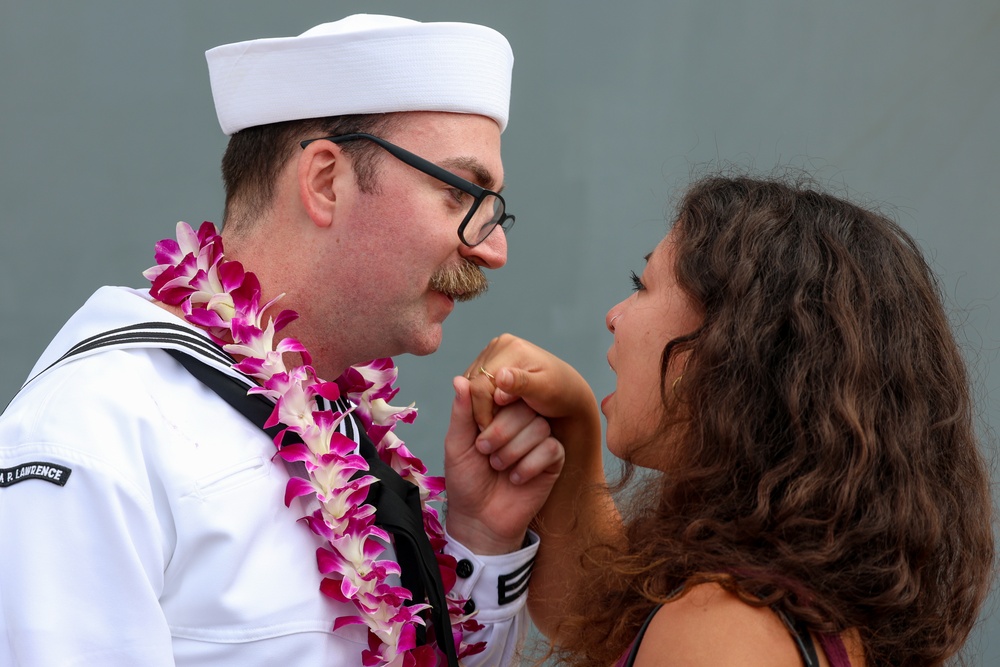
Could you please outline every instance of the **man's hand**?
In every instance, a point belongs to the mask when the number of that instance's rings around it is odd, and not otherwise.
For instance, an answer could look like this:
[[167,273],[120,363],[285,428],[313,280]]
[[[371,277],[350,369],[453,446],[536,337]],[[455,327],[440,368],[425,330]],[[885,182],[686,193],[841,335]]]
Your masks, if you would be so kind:
[[481,432],[473,417],[469,381],[462,376],[454,380],[455,396],[449,429],[445,439],[445,472],[448,504],[446,524],[449,535],[478,555],[493,555],[511,552],[521,548],[528,525],[545,502],[562,468],[565,456],[562,445],[551,436],[548,422],[521,401],[500,408],[489,425]]

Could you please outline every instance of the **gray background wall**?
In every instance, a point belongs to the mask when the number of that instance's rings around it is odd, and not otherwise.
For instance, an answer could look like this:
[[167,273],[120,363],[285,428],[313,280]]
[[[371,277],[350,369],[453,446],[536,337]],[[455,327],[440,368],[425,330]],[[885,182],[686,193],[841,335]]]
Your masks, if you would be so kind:
[[[511,331],[559,352],[582,370],[601,398],[614,386],[604,357],[611,338],[603,328],[603,313],[629,291],[627,275],[663,235],[671,193],[705,162],[750,165],[766,170],[780,163],[804,166],[851,194],[893,204],[896,218],[918,239],[941,277],[975,377],[984,446],[995,461],[993,425],[1000,423],[1000,340],[998,272],[992,257],[1000,246],[996,212],[1000,206],[1000,4],[995,0],[798,0],[671,0],[583,3],[520,0],[486,3],[445,0],[374,2],[238,2],[233,0],[145,2],[1,0],[0,5],[0,314],[0,405],[16,391],[37,355],[69,314],[100,284],[140,285],[155,241],[170,234],[176,221],[220,220],[222,201],[217,165],[226,141],[216,124],[203,54],[212,45],[253,38],[290,35],[353,12],[396,13],[416,19],[483,22],[507,34],[516,56],[511,123],[503,138],[508,200],[519,221],[510,239],[510,263],[497,273],[488,298],[459,307],[446,326],[443,348],[434,357],[400,359],[404,401],[416,400],[423,413],[414,426],[400,433],[437,471],[450,398],[450,380],[494,334]],[[995,596],[970,649],[974,665],[1000,665],[1000,629]]]

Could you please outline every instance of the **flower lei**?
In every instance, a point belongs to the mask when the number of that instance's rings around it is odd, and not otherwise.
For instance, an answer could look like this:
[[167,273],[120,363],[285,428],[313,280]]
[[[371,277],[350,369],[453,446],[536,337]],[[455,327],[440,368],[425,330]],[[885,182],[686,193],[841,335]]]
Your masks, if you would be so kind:
[[[262,305],[259,280],[236,261],[224,261],[222,241],[213,224],[205,221],[196,233],[186,222],[177,223],[177,240],[165,239],[155,245],[156,265],[142,274],[152,282],[151,297],[182,308],[186,320],[204,329],[227,353],[242,359],[231,367],[259,381],[248,393],[261,393],[275,401],[275,408],[266,426],[283,425],[274,441],[282,460],[303,463],[308,478],[290,477],[283,500],[288,507],[295,497],[313,495],[320,507],[300,520],[327,543],[317,550],[317,567],[323,576],[320,592],[340,602],[353,603],[358,614],[335,618],[333,630],[359,622],[368,625],[369,648],[361,653],[364,667],[388,666],[421,667],[438,664],[438,651],[433,644],[416,647],[416,626],[424,621],[418,614],[430,605],[404,603],[412,597],[407,589],[389,584],[389,578],[401,574],[395,560],[379,560],[389,542],[389,534],[374,524],[375,507],[365,503],[369,486],[378,480],[362,473],[369,469],[355,442],[336,430],[350,411],[360,421],[383,461],[420,489],[424,529],[436,554],[447,593],[455,585],[455,558],[442,553],[446,542],[437,510],[428,503],[443,498],[444,478],[428,476],[425,466],[392,431],[398,421],[412,423],[416,416],[415,407],[395,408],[386,403],[399,391],[393,388],[397,375],[392,359],[380,359],[349,368],[332,383],[318,378],[305,345],[287,336],[274,346],[274,335],[298,317],[294,311],[283,310],[265,322],[265,313],[282,295]],[[455,644],[460,658],[483,651],[486,643],[463,644],[463,632],[474,632],[484,627],[463,611],[466,600],[447,597]],[[346,394],[353,407],[346,412],[316,409],[316,395],[334,401]],[[300,353],[303,364],[287,368],[282,355],[287,352]],[[281,446],[285,434],[294,432],[302,442]]]

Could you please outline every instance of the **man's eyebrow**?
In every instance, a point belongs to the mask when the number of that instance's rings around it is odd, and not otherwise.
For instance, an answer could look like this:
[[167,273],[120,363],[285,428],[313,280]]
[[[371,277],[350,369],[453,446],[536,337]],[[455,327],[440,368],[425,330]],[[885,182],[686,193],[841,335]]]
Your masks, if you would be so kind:
[[481,162],[474,158],[470,157],[457,157],[444,160],[439,164],[444,167],[454,171],[459,169],[464,170],[473,174],[472,181],[484,188],[500,192],[504,189],[502,185],[499,189],[495,189],[495,180],[492,174]]

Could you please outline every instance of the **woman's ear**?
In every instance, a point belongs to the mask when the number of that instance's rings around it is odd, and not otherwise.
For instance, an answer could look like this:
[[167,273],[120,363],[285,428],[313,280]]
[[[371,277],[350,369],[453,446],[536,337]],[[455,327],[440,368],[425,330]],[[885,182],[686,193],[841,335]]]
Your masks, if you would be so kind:
[[308,144],[299,156],[297,175],[297,179],[301,203],[306,213],[316,226],[326,227],[332,224],[336,201],[336,187],[343,168],[348,161],[343,156],[340,146],[332,142],[324,140],[317,140]]

